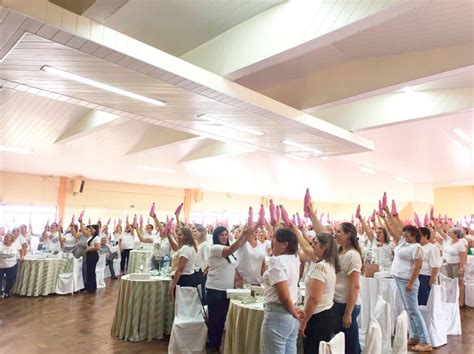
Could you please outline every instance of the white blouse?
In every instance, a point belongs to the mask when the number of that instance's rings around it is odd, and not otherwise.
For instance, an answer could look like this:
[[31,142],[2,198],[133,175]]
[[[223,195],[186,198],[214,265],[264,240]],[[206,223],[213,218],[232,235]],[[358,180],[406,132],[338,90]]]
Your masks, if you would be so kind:
[[466,245],[467,241],[464,239],[459,239],[457,242],[453,243],[451,238],[448,239],[443,242],[443,255],[446,260],[448,264],[459,263],[460,261],[460,255],[458,255],[462,252],[466,252]]
[[441,255],[439,250],[433,243],[429,243],[422,246],[423,252],[423,264],[419,274],[423,275],[430,276],[432,268],[440,268],[442,261]]
[[309,296],[310,283],[312,279],[321,281],[324,285],[324,288],[321,297],[320,301],[317,306],[313,314],[316,314],[332,308],[335,290],[336,279],[336,275],[334,267],[327,261],[323,260],[314,264],[309,272],[305,282],[306,289],[305,296],[305,306]]
[[186,258],[187,260],[186,264],[181,274],[184,275],[189,275],[194,273],[195,262],[196,256],[196,252],[194,248],[188,245],[183,245],[176,253],[176,262],[179,262],[179,258],[182,257]]
[[291,299],[294,304],[298,301],[298,296],[299,267],[300,263],[298,255],[285,255],[271,257],[268,266],[268,268],[263,275],[264,303],[281,303],[275,285],[287,280]]
[[395,254],[394,260],[392,264],[391,271],[391,275],[397,277],[404,279],[408,279],[411,277],[413,266],[414,260],[423,260],[423,251],[421,245],[418,243],[407,243],[403,238],[394,250]]
[[235,275],[236,261],[233,255],[229,255],[228,260],[222,256],[222,252],[226,246],[215,244],[211,246],[209,259],[208,260],[209,267],[206,284],[206,288],[223,291],[234,288],[234,279]]
[[[361,272],[362,266],[362,260],[361,256],[357,250],[351,249],[344,254],[339,256],[340,270],[336,275],[336,283],[335,288],[334,301],[343,304],[347,303],[348,293],[349,280],[349,276],[354,272]],[[356,304],[360,303],[359,296],[357,300]]]
[[261,283],[261,276],[262,264],[265,260],[266,255],[262,248],[257,245],[256,247],[252,247],[249,242],[245,242],[235,253],[237,258],[237,262],[236,271],[240,274],[242,278],[250,278],[251,283]]

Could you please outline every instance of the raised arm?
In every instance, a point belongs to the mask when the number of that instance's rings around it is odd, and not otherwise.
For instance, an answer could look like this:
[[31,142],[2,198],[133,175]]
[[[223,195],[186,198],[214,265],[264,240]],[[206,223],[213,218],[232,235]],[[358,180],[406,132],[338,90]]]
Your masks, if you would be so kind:
[[145,237],[143,235],[141,228],[137,225],[132,225],[132,228],[136,230],[137,234],[138,237],[141,242],[146,243],[153,243],[153,240],[151,238]]
[[359,220],[361,224],[363,229],[370,241],[371,243],[375,239],[375,235],[372,229],[366,223],[363,217],[359,215]]
[[174,235],[175,230],[172,226],[169,231],[169,232],[166,233],[166,235],[169,241],[170,245],[171,249],[176,252],[179,248],[179,246],[175,238],[172,234],[173,233]]
[[305,255],[313,261],[317,261],[318,259],[314,254],[313,248],[312,247],[308,241],[304,238],[300,230],[296,228],[295,224],[291,224],[291,228],[297,237],[298,242],[301,247],[301,248]]
[[240,236],[233,244],[224,248],[222,252],[222,257],[227,257],[231,255],[232,254],[246,242],[248,241],[255,231],[256,226],[251,226],[253,227],[244,227]]
[[155,213],[152,217],[155,223],[156,228],[159,230],[160,234],[163,233],[164,229],[163,225],[160,223]]
[[307,210],[313,225],[313,229],[318,233],[322,233],[327,232],[327,231],[322,223],[318,219],[313,206],[313,203],[308,203],[307,208]]

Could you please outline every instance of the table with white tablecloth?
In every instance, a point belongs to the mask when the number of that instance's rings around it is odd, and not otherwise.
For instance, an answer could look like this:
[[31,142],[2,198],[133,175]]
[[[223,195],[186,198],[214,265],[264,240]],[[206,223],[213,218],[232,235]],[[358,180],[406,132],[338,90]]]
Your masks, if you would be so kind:
[[[138,273],[148,269],[151,260],[152,254],[152,250],[131,250],[129,256],[128,260],[127,273],[129,274],[134,273]],[[143,269],[139,269],[142,265]]]
[[13,291],[16,294],[27,296],[44,296],[55,293],[58,275],[62,273],[73,272],[73,259],[60,257],[48,258],[44,256],[27,255],[22,263],[20,263],[15,284]]
[[174,317],[174,303],[168,294],[169,285],[171,278],[162,276],[153,276],[147,279],[133,279],[134,274],[130,274],[121,277],[120,286],[114,318],[111,333],[123,340],[137,341],[161,339],[166,335],[171,334],[172,325]]

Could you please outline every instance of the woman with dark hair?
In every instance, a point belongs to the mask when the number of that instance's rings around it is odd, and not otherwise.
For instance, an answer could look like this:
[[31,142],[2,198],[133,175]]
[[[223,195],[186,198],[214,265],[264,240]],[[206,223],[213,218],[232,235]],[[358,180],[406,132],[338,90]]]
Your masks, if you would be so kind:
[[175,271],[169,289],[169,293],[172,298],[174,298],[175,289],[176,285],[182,286],[195,287],[197,286],[195,271],[195,264],[197,249],[192,233],[191,229],[184,227],[178,231],[177,242],[169,232],[167,235],[172,249],[176,251],[172,261]]
[[357,229],[352,223],[344,222],[339,225],[336,231],[335,239],[339,246],[338,252],[340,269],[336,276],[336,281],[334,299],[334,308],[338,325],[338,332],[341,331],[345,333],[345,353],[354,354],[358,354],[361,352],[357,319],[360,312],[360,303],[359,299],[360,283],[360,275],[362,267],[362,258],[357,237]]
[[303,316],[303,312],[294,305],[298,299],[298,292],[299,270],[300,263],[298,255],[298,243],[295,231],[288,228],[279,228],[275,233],[272,245],[273,255],[270,260],[268,268],[263,275],[264,301],[264,317],[261,330],[261,342],[262,352],[266,354],[285,354],[296,353],[297,349],[297,341],[299,325],[299,321]]
[[386,228],[382,227],[377,227],[375,233],[373,229],[368,225],[366,223],[363,217],[359,215],[359,220],[365,233],[370,241],[372,249],[374,253],[375,262],[380,266],[381,270],[389,270],[391,266],[393,259],[393,253],[395,246],[390,240],[390,238]]
[[305,282],[306,286],[304,316],[300,326],[300,331],[303,337],[303,346],[305,354],[319,353],[319,343],[322,341],[328,341],[332,338],[339,326],[334,309],[334,297],[336,278],[336,274],[339,270],[339,265],[337,245],[333,236],[327,233],[320,233],[316,235],[311,244],[300,234],[298,232],[298,241],[303,249],[312,248],[314,257],[317,261],[313,263],[308,272]]
[[211,246],[210,255],[208,263],[208,270],[206,286],[209,319],[208,326],[209,346],[212,351],[219,351],[220,346],[228,309],[229,305],[229,300],[226,296],[226,290],[234,288],[234,279],[235,275],[236,259],[232,254],[247,241],[255,231],[254,227],[244,229],[238,239],[230,246],[228,230],[225,227],[219,226],[213,231],[213,245]]
[[403,236],[395,249],[395,255],[391,270],[391,274],[394,279],[405,310],[407,310],[410,322],[410,336],[408,344],[413,346],[411,351],[432,351],[432,349],[426,325],[419,309],[418,302],[418,295],[420,283],[418,277],[423,261],[423,250],[419,243],[422,237],[420,231],[414,226],[408,225],[403,228]]
[[207,232],[206,228],[201,225],[197,224],[192,229],[194,238],[197,244],[197,248],[198,248],[195,265],[197,283],[201,285],[202,293],[202,298],[203,304],[207,304],[206,297],[205,286],[209,255],[211,246],[209,242],[207,242]]
[[96,279],[96,265],[99,259],[99,254],[98,252],[101,246],[99,236],[99,229],[97,225],[89,225],[85,228],[83,223],[81,225],[81,233],[87,237],[86,260],[86,274],[85,289],[90,293],[95,293],[97,288]]
[[418,305],[426,305],[427,303],[431,287],[436,281],[442,262],[440,251],[434,244],[430,242],[431,232],[427,227],[420,227],[419,230],[421,234],[420,245],[422,246],[423,254],[423,261],[419,276],[418,277],[420,283],[418,295]]

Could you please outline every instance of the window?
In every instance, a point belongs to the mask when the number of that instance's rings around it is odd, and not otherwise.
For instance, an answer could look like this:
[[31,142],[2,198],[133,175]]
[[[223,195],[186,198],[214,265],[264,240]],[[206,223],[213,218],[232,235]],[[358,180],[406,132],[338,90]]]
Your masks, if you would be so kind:
[[29,226],[31,223],[34,234],[41,234],[48,220],[51,223],[57,220],[57,206],[38,206],[26,205],[4,204],[0,206],[0,225],[3,225],[7,229],[11,229],[14,227],[18,227],[22,224]]

